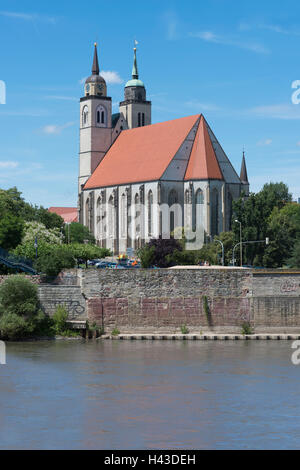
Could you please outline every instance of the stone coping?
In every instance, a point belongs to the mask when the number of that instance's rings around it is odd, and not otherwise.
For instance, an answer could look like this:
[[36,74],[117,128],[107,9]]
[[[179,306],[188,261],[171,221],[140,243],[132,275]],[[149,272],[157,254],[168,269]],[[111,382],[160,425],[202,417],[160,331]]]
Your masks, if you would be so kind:
[[300,340],[300,334],[255,334],[251,335],[233,334],[207,334],[199,335],[189,334],[185,335],[181,334],[120,334],[116,336],[108,335],[103,335],[96,339],[115,340],[193,340],[235,340]]

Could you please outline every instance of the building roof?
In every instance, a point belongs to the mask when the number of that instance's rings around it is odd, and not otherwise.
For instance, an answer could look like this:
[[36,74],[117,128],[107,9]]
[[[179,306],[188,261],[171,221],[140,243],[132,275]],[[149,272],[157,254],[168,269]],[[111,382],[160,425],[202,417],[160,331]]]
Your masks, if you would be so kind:
[[47,210],[52,213],[55,213],[63,218],[65,223],[78,222],[78,219],[77,208],[71,207],[51,207]]
[[223,180],[223,176],[221,172],[219,164],[207,129],[205,120],[203,116],[201,116],[198,128],[185,174],[185,180],[210,179],[214,179]]
[[[85,184],[84,189],[88,189],[159,180],[165,175],[166,170],[172,163],[178,170],[178,180],[224,180],[228,182],[240,182],[238,177],[229,160],[202,115],[195,115],[142,127],[127,130],[123,130]],[[184,163],[180,154],[182,149],[188,148],[186,141],[192,142],[191,152],[184,157]],[[184,171],[179,178],[179,171],[183,171],[181,164],[185,164]]]

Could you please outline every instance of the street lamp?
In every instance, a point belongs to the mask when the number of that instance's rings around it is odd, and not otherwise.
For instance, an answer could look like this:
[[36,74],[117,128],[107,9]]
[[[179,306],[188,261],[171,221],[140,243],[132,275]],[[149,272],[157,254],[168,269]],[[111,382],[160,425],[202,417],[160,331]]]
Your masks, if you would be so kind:
[[236,219],[235,218],[235,222],[240,224],[240,265],[242,268],[242,225],[240,221]]
[[224,266],[224,245],[221,240],[215,238],[214,241],[220,243],[222,248],[222,266]]

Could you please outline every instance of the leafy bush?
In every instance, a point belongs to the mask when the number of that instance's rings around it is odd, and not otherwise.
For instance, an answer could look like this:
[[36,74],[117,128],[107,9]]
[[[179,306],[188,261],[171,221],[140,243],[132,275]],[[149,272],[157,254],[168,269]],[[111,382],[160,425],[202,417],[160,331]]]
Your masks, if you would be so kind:
[[71,250],[64,246],[57,246],[53,248],[52,253],[46,253],[42,255],[38,258],[34,264],[35,269],[39,272],[43,273],[50,277],[54,277],[58,275],[61,270],[64,269],[73,268],[75,265],[75,259]]
[[29,222],[25,222],[24,228],[24,232],[22,240],[22,243],[30,243],[34,244],[36,237],[39,245],[41,241],[46,243],[55,244],[61,244],[63,236],[58,228],[47,229],[45,225],[39,222],[35,221],[31,221]]
[[119,329],[116,327],[112,330],[111,335],[114,336],[118,336],[120,333]]
[[66,306],[59,305],[56,310],[52,318],[53,322],[54,329],[57,334],[60,334],[64,332],[67,328],[67,323],[68,313],[65,307]]
[[250,335],[254,333],[254,331],[249,322],[244,322],[242,325],[242,334],[245,335]]
[[182,244],[178,240],[174,238],[166,239],[160,237],[156,239],[151,239],[144,247],[138,251],[138,256],[140,257],[141,261],[143,267],[148,267],[152,265],[157,266],[161,268],[165,268],[174,265],[174,261],[172,260],[172,256],[175,250],[182,251]]
[[92,235],[87,227],[81,224],[76,222],[72,222],[71,224],[65,224],[64,229],[64,234],[65,242],[68,243],[78,243],[82,244],[86,241],[93,244],[95,243],[95,239],[93,235]]
[[13,314],[26,317],[28,318],[34,316],[38,311],[38,307],[39,303],[37,286],[28,279],[22,275],[15,275],[5,280],[0,286],[0,301],[1,309],[7,314]]
[[287,260],[287,262],[291,267],[296,268],[300,268],[300,240],[298,240],[294,246],[291,258]]
[[0,335],[3,339],[14,340],[19,339],[25,337],[29,335],[34,331],[35,327],[34,322],[28,321],[25,317],[12,313],[4,313],[0,318]]
[[185,324],[181,326],[181,333],[185,335],[185,334],[189,334],[189,330],[186,325],[187,324]]

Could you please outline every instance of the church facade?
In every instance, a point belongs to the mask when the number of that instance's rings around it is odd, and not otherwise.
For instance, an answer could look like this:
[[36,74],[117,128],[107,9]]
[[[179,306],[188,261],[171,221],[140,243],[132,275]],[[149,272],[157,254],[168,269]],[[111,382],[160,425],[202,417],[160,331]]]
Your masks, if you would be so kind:
[[151,125],[151,102],[146,100],[146,90],[144,84],[139,78],[135,47],[132,77],[125,85],[124,98],[119,107],[119,113],[112,114],[111,98],[107,96],[107,86],[99,71],[97,48],[95,44],[92,74],[85,82],[85,96],[80,99],[80,140],[78,198],[78,220],[89,228],[99,245],[111,249],[114,254],[123,253],[129,248],[135,251],[152,238],[174,236],[181,238],[183,227],[189,249],[197,249],[221,232],[231,230],[232,202],[242,194],[249,195],[249,185],[244,154],[239,177],[203,115],[199,114]]

